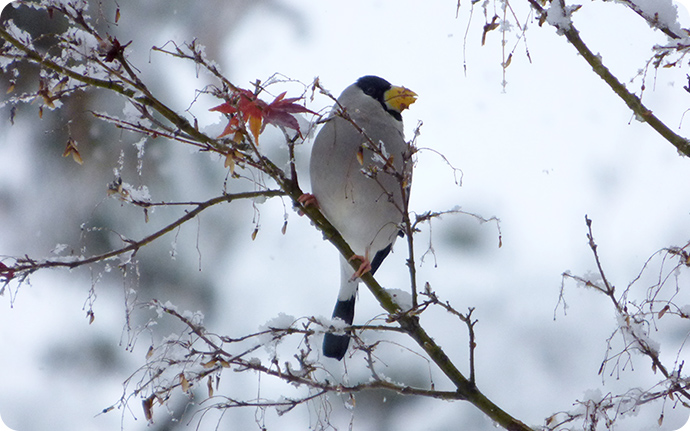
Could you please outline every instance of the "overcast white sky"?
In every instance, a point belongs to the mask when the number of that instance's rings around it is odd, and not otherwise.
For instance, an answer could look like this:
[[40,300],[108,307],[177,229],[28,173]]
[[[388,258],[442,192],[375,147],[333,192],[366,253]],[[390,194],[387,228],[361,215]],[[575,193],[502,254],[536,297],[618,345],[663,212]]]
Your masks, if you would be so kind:
[[[654,252],[669,245],[684,245],[690,228],[689,163],[646,125],[633,120],[629,111],[555,30],[530,21],[527,41],[531,62],[526,58],[524,40],[519,41],[502,89],[500,32],[489,33],[486,47],[480,47],[483,11],[476,5],[467,38],[469,0],[455,18],[455,1],[363,1],[337,2],[285,0],[281,11],[258,7],[221,41],[218,62],[234,82],[243,86],[278,72],[308,84],[315,76],[336,94],[363,74],[375,74],[414,90],[421,97],[404,116],[408,133],[423,120],[419,145],[442,153],[463,172],[462,187],[454,186],[452,173],[434,151],[421,151],[414,179],[411,206],[418,212],[459,207],[466,211],[500,219],[504,246],[499,249],[495,226],[461,216],[447,217],[433,225],[438,267],[427,258],[419,276],[459,309],[477,307],[479,345],[477,361],[480,388],[509,412],[529,424],[538,425],[551,413],[569,409],[590,390],[617,391],[630,382],[643,387],[657,381],[644,358],[635,358],[636,375],[626,370],[621,381],[597,375],[608,337],[615,327],[613,313],[602,297],[571,285],[566,290],[569,312],[555,314],[563,270],[582,275],[595,269],[585,238],[584,214],[590,215],[609,278],[626,287]],[[0,415],[18,431],[47,429],[118,430],[120,412],[94,417],[99,410],[118,400],[124,375],[109,376],[101,382],[79,381],[76,375],[56,375],[39,357],[43,337],[99,335],[117,345],[122,329],[121,298],[109,291],[98,294],[99,316],[93,326],[85,323],[81,310],[89,289],[59,289],[70,284],[70,273],[57,271],[34,277],[31,288],[21,290],[13,309],[4,297],[0,315],[0,340],[20,355],[0,356]],[[234,331],[252,331],[281,312],[296,316],[329,316],[338,287],[337,255],[306,222],[290,212],[288,234],[280,235],[284,208],[278,203],[262,207],[262,233],[252,242],[248,234],[236,241],[241,253],[228,253],[226,268],[212,270],[218,284],[276,286],[275,291],[250,289],[239,292],[229,289],[218,294],[231,315],[242,314],[242,319],[230,321]],[[651,55],[650,46],[666,40],[618,3],[587,2],[574,19],[584,39],[622,81],[630,81]],[[439,429],[466,419],[475,430],[494,429],[470,405],[421,403],[399,413],[400,429]],[[672,127],[677,128],[687,105],[685,73],[673,69],[660,71],[654,85],[648,84],[644,101]],[[429,322],[429,331],[462,365],[467,352],[454,323],[439,315]],[[181,68],[160,78],[176,91],[172,102],[184,110],[194,97],[194,69]],[[169,26],[142,31],[138,54],[144,68],[149,55],[146,47],[185,36],[173,13]],[[388,286],[406,285],[402,249],[376,275]],[[22,154],[21,127],[7,131],[3,113],[0,148]],[[220,116],[206,111],[215,101],[201,98],[194,107],[203,127],[220,128]],[[17,196],[22,188],[21,163],[0,161],[0,181],[16,181]],[[370,294],[362,291],[356,314],[361,319],[381,313]],[[655,424],[659,409],[641,414],[627,429],[647,429]],[[688,413],[668,410],[663,430],[675,429],[687,419]],[[307,413],[286,416],[285,429],[306,429]],[[125,34],[136,7],[121,1],[122,16],[119,31]],[[137,422],[124,414],[126,430],[147,429],[139,411]],[[295,268],[309,266],[311,280],[297,278]],[[271,271],[256,271],[257,258],[271,262]],[[375,429],[375,424],[357,418],[355,429]],[[323,96],[308,105],[316,110],[329,105]],[[151,65],[165,69],[168,60],[155,55]],[[9,228],[0,226],[0,255]],[[473,248],[458,247],[458,239],[472,238]],[[688,12],[681,10],[681,26],[690,27]],[[690,137],[690,123],[684,121],[679,133]],[[516,45],[516,31],[508,36],[508,50]],[[419,236],[418,245],[429,238],[427,230]],[[142,357],[128,357],[133,369]],[[670,349],[665,359],[673,361],[676,350]],[[516,5],[522,21],[526,10]],[[199,28],[200,43],[208,33]],[[299,153],[306,160],[309,147]]]

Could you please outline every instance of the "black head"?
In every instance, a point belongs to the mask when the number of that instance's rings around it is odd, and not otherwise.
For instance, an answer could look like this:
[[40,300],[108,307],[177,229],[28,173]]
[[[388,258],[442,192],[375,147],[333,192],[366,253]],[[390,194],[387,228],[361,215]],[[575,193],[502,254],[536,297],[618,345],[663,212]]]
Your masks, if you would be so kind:
[[385,110],[395,118],[400,121],[402,121],[401,113],[388,108],[385,102],[384,97],[385,92],[391,89],[392,85],[384,79],[373,75],[369,75],[361,77],[357,80],[356,85],[366,94],[378,101]]

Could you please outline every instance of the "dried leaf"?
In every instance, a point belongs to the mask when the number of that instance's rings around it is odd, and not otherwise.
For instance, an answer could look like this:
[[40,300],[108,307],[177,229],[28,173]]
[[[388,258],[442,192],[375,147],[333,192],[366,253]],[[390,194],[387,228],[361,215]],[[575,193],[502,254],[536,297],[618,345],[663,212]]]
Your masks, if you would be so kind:
[[55,84],[51,90],[51,93],[55,94],[56,93],[62,92],[66,87],[69,80],[69,77],[64,77],[64,78],[60,80],[57,84]]
[[242,142],[244,138],[245,134],[243,131],[239,130],[233,135],[232,141],[238,144]]
[[214,393],[213,386],[212,377],[211,379],[210,375],[207,381],[208,396],[211,397],[213,397]]
[[225,158],[224,166],[225,168],[229,168],[231,174],[234,173],[235,165],[234,153],[233,151],[229,151]]
[[181,386],[183,391],[186,393],[189,391],[191,385],[184,375],[184,373],[180,373],[179,377]]
[[363,165],[364,163],[363,147],[361,146],[360,146],[357,152],[356,157],[360,165]]
[[216,359],[212,359],[205,363],[201,363],[202,367],[206,369],[208,369],[212,368],[216,365],[217,361]]
[[499,27],[499,23],[497,22],[499,17],[495,15],[490,23],[487,23],[484,25],[482,37],[481,44],[483,47],[485,45],[486,37],[487,33],[496,29]]
[[145,399],[144,399],[142,403],[146,420],[151,422],[152,418],[152,406],[154,398],[154,395],[152,395]]
[[77,144],[75,140],[70,137],[67,142],[66,147],[62,155],[64,157],[72,156],[74,161],[81,165],[83,164],[83,160],[77,148]]

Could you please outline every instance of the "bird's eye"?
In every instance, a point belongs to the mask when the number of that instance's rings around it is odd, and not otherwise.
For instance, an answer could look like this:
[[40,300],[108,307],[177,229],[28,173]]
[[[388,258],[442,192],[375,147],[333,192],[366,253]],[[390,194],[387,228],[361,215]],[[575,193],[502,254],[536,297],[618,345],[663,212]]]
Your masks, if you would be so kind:
[[364,93],[372,97],[375,97],[375,90],[371,87],[367,87],[364,89]]

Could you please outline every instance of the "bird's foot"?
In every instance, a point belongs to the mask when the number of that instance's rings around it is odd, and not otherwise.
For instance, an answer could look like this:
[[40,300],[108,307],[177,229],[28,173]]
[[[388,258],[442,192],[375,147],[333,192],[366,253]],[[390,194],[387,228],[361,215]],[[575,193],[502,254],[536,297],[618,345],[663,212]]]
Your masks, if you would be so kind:
[[[316,198],[314,194],[308,193],[304,193],[298,198],[298,202],[304,207],[314,206],[319,209],[319,206]],[[300,209],[298,213],[300,216],[304,214]]]
[[359,259],[361,263],[359,267],[355,272],[349,281],[354,281],[355,279],[359,278],[364,274],[371,271],[372,267],[368,256],[353,255],[348,261],[351,261],[355,259]]

